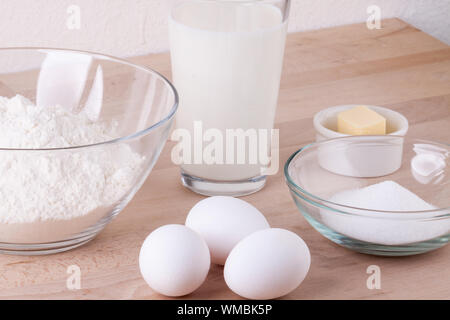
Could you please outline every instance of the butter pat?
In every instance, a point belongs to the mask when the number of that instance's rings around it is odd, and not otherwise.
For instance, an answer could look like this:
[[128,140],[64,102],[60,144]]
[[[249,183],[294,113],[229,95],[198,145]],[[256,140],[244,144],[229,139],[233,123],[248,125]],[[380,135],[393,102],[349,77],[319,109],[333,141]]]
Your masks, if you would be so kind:
[[386,119],[374,111],[365,106],[360,106],[344,111],[338,114],[338,132],[343,134],[354,135],[382,135],[386,134]]

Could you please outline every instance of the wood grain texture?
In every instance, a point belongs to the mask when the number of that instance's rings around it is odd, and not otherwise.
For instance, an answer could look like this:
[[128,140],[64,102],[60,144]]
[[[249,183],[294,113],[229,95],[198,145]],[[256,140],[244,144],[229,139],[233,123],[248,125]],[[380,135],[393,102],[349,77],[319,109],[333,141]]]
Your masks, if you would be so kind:
[[[383,20],[382,30],[369,30],[362,24],[289,35],[276,122],[276,127],[280,129],[281,159],[282,164],[298,148],[314,140],[312,117],[319,110],[333,105],[357,103],[387,106],[404,114],[411,123],[410,136],[450,142],[450,47],[397,19]],[[170,150],[173,144],[168,143],[150,177],[126,209],[93,241],[81,248],[57,255],[36,257],[0,256],[0,299],[164,299],[149,288],[141,277],[138,268],[138,253],[143,240],[154,229],[167,223],[183,223],[188,211],[202,197],[182,188],[179,178],[179,169],[170,162]],[[400,258],[385,258],[358,254],[340,247],[325,239],[310,226],[297,210],[290,196],[281,171],[278,175],[269,177],[267,186],[261,191],[244,199],[258,207],[266,216],[272,226],[286,228],[299,234],[309,245],[312,255],[312,265],[309,275],[301,286],[285,299],[450,299],[450,246],[423,255]],[[204,285],[187,299],[239,299],[225,285],[221,267],[213,266]],[[170,65],[168,53],[136,58],[136,62],[149,66],[170,77]],[[66,288],[67,267],[76,264],[82,268],[82,290],[70,291]],[[366,268],[373,264],[382,267],[382,290],[368,290]]]

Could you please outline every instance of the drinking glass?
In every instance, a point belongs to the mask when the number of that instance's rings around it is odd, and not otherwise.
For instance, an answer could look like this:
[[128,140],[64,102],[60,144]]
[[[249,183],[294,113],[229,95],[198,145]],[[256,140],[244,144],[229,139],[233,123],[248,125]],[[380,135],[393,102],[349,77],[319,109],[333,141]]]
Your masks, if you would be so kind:
[[172,160],[181,166],[181,177],[183,185],[199,194],[240,196],[259,191],[265,184],[267,175],[275,173],[278,165],[276,143],[277,134],[273,129],[282,69],[290,0],[255,1],[187,0],[178,2],[171,11],[169,22],[173,81],[180,95],[180,105],[172,138],[178,142],[172,153]]

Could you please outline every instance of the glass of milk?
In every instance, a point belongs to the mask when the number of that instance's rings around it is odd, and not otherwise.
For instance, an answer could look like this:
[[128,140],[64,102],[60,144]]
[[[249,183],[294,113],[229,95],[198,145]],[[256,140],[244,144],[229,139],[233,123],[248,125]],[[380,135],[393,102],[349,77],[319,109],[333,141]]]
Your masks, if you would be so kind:
[[169,21],[171,55],[173,80],[180,97],[180,104],[172,139],[178,142],[172,151],[172,160],[181,166],[182,181],[185,186],[199,194],[240,196],[259,191],[265,184],[267,175],[276,173],[278,166],[277,133],[273,129],[282,69],[290,0],[278,0],[242,1],[238,0],[186,0],[178,3],[172,10]]

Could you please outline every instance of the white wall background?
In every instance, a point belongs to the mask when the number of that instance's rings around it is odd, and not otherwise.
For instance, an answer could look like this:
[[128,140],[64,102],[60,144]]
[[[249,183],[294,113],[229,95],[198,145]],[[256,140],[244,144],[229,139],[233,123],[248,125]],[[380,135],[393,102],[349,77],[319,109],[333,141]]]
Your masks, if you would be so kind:
[[[23,46],[36,46],[59,47],[95,51],[118,56],[130,56],[164,51],[168,49],[167,18],[171,6],[176,0],[0,0],[0,47]],[[290,31],[301,31],[367,21],[367,6],[378,5],[381,9],[382,18],[398,17],[449,44],[450,44],[450,0],[293,0],[290,21]],[[70,15],[67,11],[72,4],[80,7],[81,26],[80,30],[71,30],[66,26]]]

